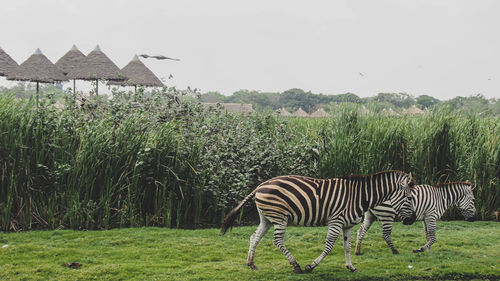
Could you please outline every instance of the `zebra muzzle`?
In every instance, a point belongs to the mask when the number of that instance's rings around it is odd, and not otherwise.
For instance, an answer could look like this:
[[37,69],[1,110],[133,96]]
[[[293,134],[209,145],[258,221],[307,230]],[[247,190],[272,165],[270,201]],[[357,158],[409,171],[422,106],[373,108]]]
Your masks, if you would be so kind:
[[416,220],[416,213],[414,212],[411,213],[413,214],[409,217],[403,219],[402,222],[405,225],[409,225],[413,224]]
[[467,218],[466,217],[466,221],[470,222],[474,222],[475,220],[475,216],[472,216]]

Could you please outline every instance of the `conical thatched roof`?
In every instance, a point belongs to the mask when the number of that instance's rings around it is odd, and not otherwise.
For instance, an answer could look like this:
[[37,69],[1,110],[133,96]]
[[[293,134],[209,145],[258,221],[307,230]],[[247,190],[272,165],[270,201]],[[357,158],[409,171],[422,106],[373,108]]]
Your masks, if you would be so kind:
[[78,68],[85,58],[85,55],[75,46],[77,45],[73,45],[72,49],[69,51],[58,60],[55,64],[60,70],[62,70],[65,75],[74,70]]
[[327,117],[328,115],[326,111],[322,108],[320,108],[314,112],[309,116],[315,118],[323,117]]
[[398,116],[398,113],[396,112],[391,108],[387,109],[383,109],[382,113],[385,115],[394,116]]
[[24,62],[12,72],[8,76],[7,80],[15,80],[37,82],[48,83],[52,83],[55,81],[66,81],[67,79],[63,72],[59,69],[38,49],[37,49],[33,55],[32,55]]
[[283,108],[277,110],[278,113],[282,116],[291,116],[292,114],[283,107]]
[[300,117],[308,117],[308,115],[305,111],[300,108],[295,112],[294,112],[293,116]]
[[161,87],[164,85],[159,78],[148,68],[144,64],[138,57],[136,54],[133,59],[126,66],[121,69],[121,73],[129,80],[122,82],[112,82],[109,84],[120,85],[129,85],[133,86],[138,85],[149,87]]
[[414,105],[404,111],[406,112],[404,113],[412,115],[417,115],[424,114],[425,112]]
[[68,73],[67,77],[71,79],[88,80],[95,80],[99,79],[112,80],[125,80],[118,67],[100,50],[98,45],[93,51],[89,53],[79,66],[78,68],[74,69]]
[[17,68],[18,66],[17,62],[15,62],[0,46],[0,76],[6,76]]
[[362,105],[360,110],[360,114],[362,115],[366,115],[370,114],[370,110],[369,110],[363,105]]

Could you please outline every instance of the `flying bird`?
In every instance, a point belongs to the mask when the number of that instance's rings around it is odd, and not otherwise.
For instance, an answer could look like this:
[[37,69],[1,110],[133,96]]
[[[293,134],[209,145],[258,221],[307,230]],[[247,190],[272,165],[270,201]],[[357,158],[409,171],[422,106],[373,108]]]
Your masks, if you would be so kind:
[[361,76],[364,76],[364,74],[360,72],[357,73]]
[[142,54],[138,56],[145,58],[154,58],[159,60],[163,60],[167,59],[176,61],[180,61],[180,59],[172,58],[161,55],[155,55],[153,56],[145,54]]

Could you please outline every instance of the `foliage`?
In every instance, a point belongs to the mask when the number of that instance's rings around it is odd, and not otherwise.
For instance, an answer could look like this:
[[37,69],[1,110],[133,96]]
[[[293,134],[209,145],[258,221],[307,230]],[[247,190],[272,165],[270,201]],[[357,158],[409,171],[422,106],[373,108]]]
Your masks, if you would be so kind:
[[448,106],[453,110],[462,113],[469,114],[474,113],[478,114],[482,116],[500,116],[500,99],[492,99],[488,100],[482,95],[478,94],[478,95],[467,97],[456,97],[448,101],[443,102],[443,106]]
[[355,93],[349,93],[333,95],[316,94],[299,89],[290,89],[280,93],[273,93],[244,90],[237,91],[230,96],[224,96],[217,92],[211,92],[200,95],[203,102],[222,102],[249,103],[253,105],[254,109],[260,112],[268,110],[276,110],[284,107],[291,112],[295,111],[300,107],[307,112],[311,113],[320,107],[329,110],[342,103],[351,103],[362,104],[373,109],[376,112],[391,108],[397,112],[401,112],[406,109],[412,106],[416,106],[422,109],[441,110],[446,107],[451,112],[466,114],[476,113],[485,116],[500,116],[500,99],[487,99],[483,96],[479,95],[468,97],[457,97],[447,101],[441,101],[428,95],[422,95],[415,97],[406,93],[380,93],[373,97],[360,98]]
[[371,98],[366,99],[369,101],[383,103],[391,104],[393,106],[391,107],[402,108],[407,108],[415,104],[415,100],[414,99],[411,95],[404,93],[380,93],[376,96]]
[[[344,267],[344,252],[341,240],[337,242],[331,254],[310,274],[295,274],[283,255],[272,243],[272,230],[265,236],[257,247],[256,258],[257,271],[250,270],[246,264],[249,239],[256,227],[237,227],[222,237],[218,229],[184,230],[157,228],[132,228],[103,231],[79,231],[63,230],[14,233],[0,233],[0,279],[5,280],[220,280],[412,280],[496,280],[500,278],[498,263],[500,244],[498,238],[500,232],[496,222],[477,222],[471,223],[455,221],[451,222],[438,222],[437,230],[438,240],[431,252],[415,254],[410,251],[424,243],[425,239],[421,224],[406,226],[396,222],[393,232],[393,240],[401,251],[399,255],[392,255],[381,236],[381,224],[375,221],[364,242],[365,247],[363,256],[352,255],[353,264],[360,270],[353,274]],[[289,227],[285,237],[287,246],[303,267],[319,255],[324,247],[326,227]],[[80,269],[71,269],[61,265],[77,261],[83,265]]]
[[201,97],[201,101],[203,102],[214,103],[219,103],[224,102],[225,98],[225,96],[218,92],[206,92],[208,93],[204,93]]
[[[476,182],[477,209],[483,219],[491,219],[492,213],[500,207],[500,118],[457,114],[439,110],[417,117],[392,117],[379,114],[363,114],[359,103],[343,104],[336,107],[332,117],[315,119],[285,118],[271,114],[254,113],[246,115],[228,114],[221,109],[206,109],[198,102],[199,92],[190,90],[180,91],[172,87],[149,93],[140,88],[137,93],[115,91],[111,99],[100,96],[80,97],[66,96],[64,109],[60,110],[53,106],[54,96],[48,95],[37,108],[32,100],[15,99],[12,95],[0,95],[0,229],[5,230],[52,229],[63,226],[75,229],[103,229],[139,226],[195,227],[219,224],[222,217],[262,181],[282,174],[299,174],[322,178],[376,172],[386,169],[412,171],[418,182],[432,184],[439,181],[468,180]],[[245,223],[254,221],[256,213],[251,211]],[[454,218],[459,215],[451,211],[446,218]]]
[[[9,88],[7,88],[0,86],[0,95],[8,93],[13,94],[17,97],[20,98],[28,99],[36,94],[36,83],[19,82],[17,84]],[[39,97],[43,98],[51,95],[59,97],[63,97],[63,92],[55,86],[51,84],[40,83],[39,86],[40,87],[39,92]]]
[[439,103],[439,100],[433,97],[426,95],[421,95],[416,98],[416,104],[421,108],[429,108],[438,103]]

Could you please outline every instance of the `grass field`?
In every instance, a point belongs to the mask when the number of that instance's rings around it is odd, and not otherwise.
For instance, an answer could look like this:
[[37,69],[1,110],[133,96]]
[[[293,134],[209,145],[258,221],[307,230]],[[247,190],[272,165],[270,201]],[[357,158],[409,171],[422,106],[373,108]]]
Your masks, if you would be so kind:
[[[71,230],[35,231],[16,233],[0,233],[0,280],[316,280],[445,279],[500,279],[500,224],[493,222],[473,222],[453,221],[438,223],[437,240],[431,253],[414,254],[410,251],[425,242],[421,222],[408,227],[398,223],[394,224],[393,241],[400,251],[401,255],[393,255],[381,237],[381,225],[376,221],[363,241],[363,256],[352,256],[354,266],[360,271],[352,274],[344,266],[344,254],[341,240],[338,241],[331,254],[310,274],[295,274],[283,255],[272,243],[272,232],[268,233],[257,248],[256,259],[257,271],[251,271],[246,264],[249,237],[256,227],[237,227],[222,237],[217,229],[189,230],[179,230],[163,228],[134,228],[103,231],[75,231]],[[289,227],[286,236],[287,246],[303,267],[319,255],[323,248],[326,228]],[[71,269],[61,264],[79,261],[83,266],[79,269]]]

